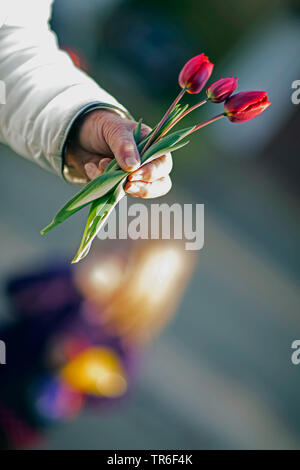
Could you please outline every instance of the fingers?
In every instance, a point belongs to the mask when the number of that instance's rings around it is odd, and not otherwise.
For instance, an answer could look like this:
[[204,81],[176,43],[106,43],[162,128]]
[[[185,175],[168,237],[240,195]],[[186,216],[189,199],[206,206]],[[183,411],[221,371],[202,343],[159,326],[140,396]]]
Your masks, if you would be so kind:
[[104,122],[102,129],[104,139],[111,150],[121,168],[126,171],[132,171],[136,169],[140,166],[140,157],[133,136],[133,132],[137,124],[133,121],[125,120],[114,116]]
[[99,163],[99,169],[101,173],[102,174],[107,166],[112,160],[111,158],[102,158]]
[[[91,132],[86,132],[89,145],[89,152],[92,152],[108,156],[113,155],[122,169],[133,173],[129,175],[128,180],[125,186],[125,191],[134,197],[153,198],[161,196],[165,194],[170,190],[172,185],[170,177],[168,176],[172,168],[172,157],[169,153],[158,158],[140,167],[141,163],[140,158],[134,138],[133,132],[138,123],[129,120],[125,120],[110,112],[105,112],[100,115],[92,115],[93,120],[92,124],[96,126],[100,133],[95,141],[91,137]],[[89,161],[84,164],[84,171],[91,180],[95,179],[103,173],[107,165],[111,162],[111,158],[102,158],[97,162],[93,161]],[[141,127],[141,141],[152,130],[144,124]]]
[[173,163],[172,161],[172,157],[170,153],[162,156],[144,165],[137,170],[130,174],[128,178],[129,181],[137,181],[152,182],[156,180],[167,176],[171,172]]
[[97,164],[93,162],[90,162],[84,165],[84,167],[86,174],[91,181],[101,175],[104,171],[107,165],[111,162],[111,158],[102,158],[98,164]]
[[[138,124],[131,120],[122,118],[115,113],[107,110],[97,110],[90,113],[82,119],[79,126],[76,130],[76,139],[74,139],[74,147],[79,147],[87,153],[102,156],[109,157],[113,155],[122,169],[126,171],[133,171],[140,166],[140,158],[134,138],[133,133]],[[141,140],[152,130],[147,126],[142,123],[141,130]],[[96,172],[95,168],[90,167],[89,171],[91,176],[95,177]],[[83,163],[89,163],[88,160]]]
[[149,163],[144,165],[128,176],[128,180],[125,186],[125,191],[129,194],[134,197],[149,198],[153,198],[165,195],[172,187],[171,178],[168,176],[172,169],[172,155],[169,153],[156,159]]
[[[129,176],[128,180],[125,186],[125,191],[133,197],[150,198],[154,198],[165,195],[172,187],[171,179],[168,175],[172,168],[172,159],[171,154],[167,154],[151,162],[138,170],[136,171],[137,175],[134,178],[134,174]],[[111,158],[102,158],[98,164],[91,162],[85,164],[84,168],[86,173],[90,180],[93,180],[103,173],[107,165],[111,162]],[[143,172],[139,175],[138,172]]]
[[[152,129],[148,126],[144,124],[142,124],[141,127],[141,132],[140,141],[144,139],[151,131]],[[137,126],[137,123],[136,124]]]
[[91,162],[85,164],[84,167],[86,174],[90,180],[92,180],[99,176],[101,174],[99,169],[97,165],[95,163]]
[[154,198],[159,197],[164,195],[171,189],[172,185],[170,177],[167,176],[152,182],[136,181],[128,181],[125,186],[125,191],[129,194],[134,197],[149,198]]
[[[114,152],[118,146],[119,155],[121,152],[121,156],[117,161],[121,158],[127,158],[126,149],[124,151],[124,145],[133,149],[135,156],[137,153],[138,162],[134,160],[134,166],[140,166],[140,162],[138,153],[133,136],[133,131],[137,125],[137,123],[123,120],[120,122],[119,118],[109,113],[110,114],[108,122],[110,122],[108,134],[105,134],[108,141],[109,141],[111,153],[115,153]],[[86,163],[83,162],[84,171],[90,180],[95,179],[103,173],[107,165],[111,162],[111,158],[103,158],[97,161],[94,158]],[[152,130],[147,126],[142,124],[141,131],[141,140]],[[130,167],[127,159],[127,166],[123,162],[123,170],[124,166],[128,172],[132,167]],[[162,171],[161,176],[164,175]],[[128,158],[132,158],[132,154],[131,156]],[[122,123],[122,126],[119,125]]]
[[[75,158],[83,168],[84,164],[89,163],[89,160],[81,161],[81,157],[77,154],[82,151],[86,154],[109,157],[113,155],[116,159],[120,167],[126,171],[132,171],[136,169],[140,166],[140,159],[133,135],[133,132],[137,125],[137,123],[128,119],[124,119],[113,112],[108,110],[94,110],[83,117],[74,128],[72,142],[72,152],[76,154]],[[141,127],[141,140],[152,130],[147,126],[143,124]]]

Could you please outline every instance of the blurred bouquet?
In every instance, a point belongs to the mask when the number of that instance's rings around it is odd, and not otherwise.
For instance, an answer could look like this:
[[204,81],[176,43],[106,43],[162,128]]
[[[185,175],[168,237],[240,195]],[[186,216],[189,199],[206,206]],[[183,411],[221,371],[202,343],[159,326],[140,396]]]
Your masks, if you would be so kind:
[[[160,121],[146,137],[141,140],[141,126],[142,120],[140,120],[134,132],[134,136],[141,159],[141,165],[165,154],[179,149],[188,143],[187,137],[202,128],[226,116],[231,122],[236,123],[247,121],[262,113],[270,104],[266,92],[258,91],[242,92],[232,95],[237,87],[237,78],[232,77],[220,79],[208,87],[206,91],[206,98],[193,106],[178,104],[185,93],[197,94],[201,92],[212,73],[214,66],[203,53],[189,60],[181,70],[178,81],[181,88],[180,92]],[[95,237],[107,220],[113,210],[125,193],[123,188],[129,174],[121,169],[116,161],[112,161],[101,175],[89,183],[70,200],[63,207],[57,214],[51,223],[40,232],[43,235],[81,209],[90,204],[90,209],[86,225],[80,245],[73,262],[77,262],[84,258],[88,253]],[[209,101],[215,103],[225,102],[223,112],[208,120],[193,126],[170,133],[171,129],[184,117]]]

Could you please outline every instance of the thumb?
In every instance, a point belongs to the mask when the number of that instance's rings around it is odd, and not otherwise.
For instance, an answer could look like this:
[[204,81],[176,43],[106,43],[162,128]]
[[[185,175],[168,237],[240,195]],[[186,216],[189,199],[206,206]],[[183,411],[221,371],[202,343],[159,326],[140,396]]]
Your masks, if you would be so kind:
[[126,171],[132,171],[138,168],[141,163],[139,153],[133,135],[133,131],[136,126],[136,123],[119,118],[117,119],[111,119],[104,123],[102,130],[103,136],[106,142],[121,168]]

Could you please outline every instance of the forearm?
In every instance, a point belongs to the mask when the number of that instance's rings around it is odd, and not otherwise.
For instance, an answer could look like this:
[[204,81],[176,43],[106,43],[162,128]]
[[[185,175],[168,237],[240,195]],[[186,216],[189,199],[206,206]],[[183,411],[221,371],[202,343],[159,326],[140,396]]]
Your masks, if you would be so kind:
[[0,79],[5,82],[6,90],[6,104],[0,105],[0,141],[8,145],[21,155],[50,170],[60,173],[62,152],[69,130],[79,114],[93,103],[106,103],[125,110],[113,97],[102,89],[86,74],[75,67],[67,54],[58,48],[55,35],[49,30],[48,21],[49,10],[45,9],[45,4],[52,3],[39,0],[39,5],[43,5],[39,14],[23,16],[21,10],[33,8],[37,4],[35,0],[19,2],[17,15],[11,14],[4,25],[0,29]]

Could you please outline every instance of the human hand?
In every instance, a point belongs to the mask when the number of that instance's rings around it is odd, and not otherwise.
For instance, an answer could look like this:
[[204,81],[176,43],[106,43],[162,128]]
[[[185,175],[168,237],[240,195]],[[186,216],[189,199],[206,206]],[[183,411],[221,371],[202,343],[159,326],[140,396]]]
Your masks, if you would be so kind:
[[[92,180],[102,174],[106,166],[115,158],[121,168],[126,171],[131,171],[125,186],[125,191],[133,197],[154,198],[165,194],[172,188],[171,180],[169,175],[172,168],[172,157],[169,153],[141,166],[140,157],[133,136],[133,132],[137,125],[136,122],[122,118],[115,113],[107,110],[95,110],[87,114],[74,125],[70,141],[67,146],[65,159],[67,164],[75,168],[79,174]],[[151,129],[143,124],[141,128],[141,138],[145,137]]]

